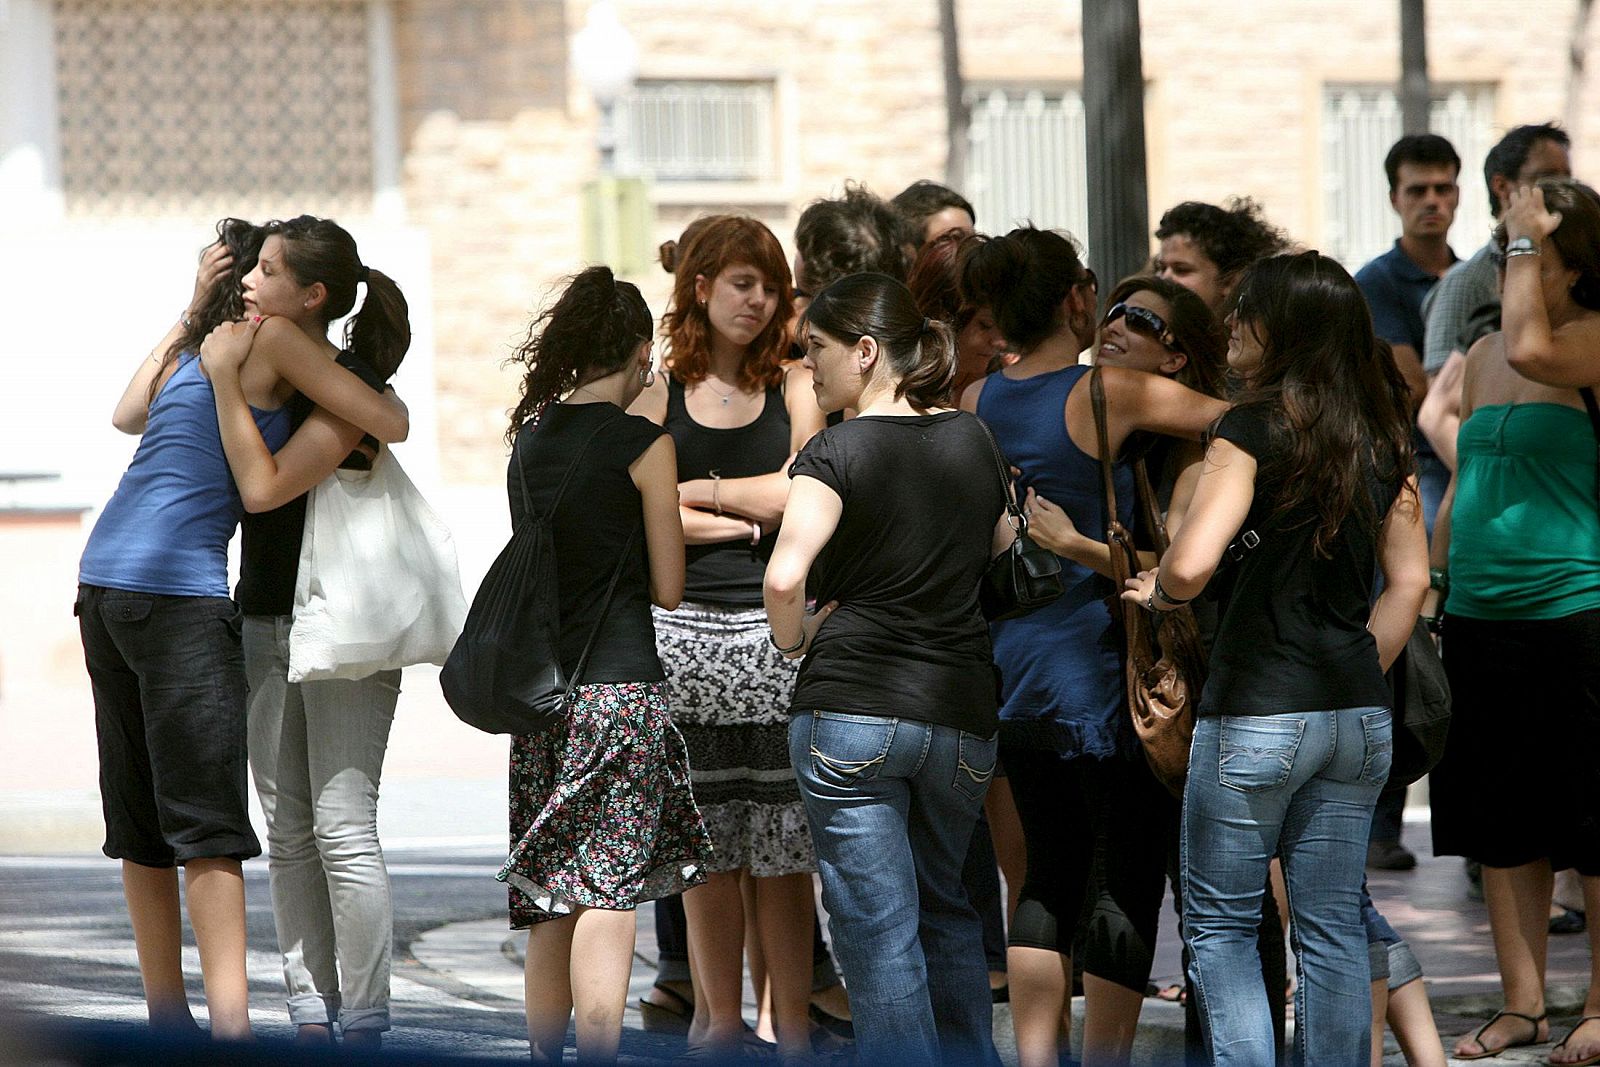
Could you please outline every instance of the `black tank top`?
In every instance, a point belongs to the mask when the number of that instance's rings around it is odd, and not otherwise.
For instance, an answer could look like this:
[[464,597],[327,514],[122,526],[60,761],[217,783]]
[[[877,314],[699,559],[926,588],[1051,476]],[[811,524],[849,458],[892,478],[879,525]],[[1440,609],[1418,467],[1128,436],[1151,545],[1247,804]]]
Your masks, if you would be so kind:
[[[679,482],[709,477],[714,469],[724,479],[764,475],[781,469],[790,454],[790,422],[781,388],[767,388],[761,414],[748,425],[730,429],[709,428],[694,421],[686,410],[684,386],[677,379],[668,377],[668,410],[664,426],[675,441]],[[764,571],[776,536],[766,536],[754,547],[744,540],[687,546],[685,600],[740,607],[761,606]]]

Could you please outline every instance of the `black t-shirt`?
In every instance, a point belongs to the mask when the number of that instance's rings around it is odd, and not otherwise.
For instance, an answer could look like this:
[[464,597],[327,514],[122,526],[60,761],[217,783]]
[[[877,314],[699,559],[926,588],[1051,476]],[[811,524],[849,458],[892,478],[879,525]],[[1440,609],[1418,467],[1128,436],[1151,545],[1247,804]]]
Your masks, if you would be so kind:
[[[508,471],[507,482],[513,526],[520,521],[525,510],[516,464],[520,459],[534,513],[546,514],[568,469],[579,460],[553,517],[561,621],[560,656],[564,671],[574,670],[598,618],[607,587],[628,540],[642,518],[642,498],[627,469],[665,430],[643,418],[627,414],[608,403],[550,405],[536,424],[522,428]],[[657,654],[649,597],[647,548],[642,530],[617,580],[615,593],[581,683],[651,682],[665,679]],[[577,452],[598,426],[598,432],[579,458]]]
[[[696,422],[687,412],[684,386],[674,378],[668,378],[668,409],[664,424],[675,440],[679,482],[708,478],[713,470],[726,479],[765,475],[779,470],[790,455],[790,422],[781,389],[766,389],[762,411],[754,421],[737,428],[712,428]],[[695,602],[742,607],[762,606],[762,583],[775,538],[765,537],[753,545],[745,539],[686,546],[685,599]]]
[[811,569],[810,586],[819,604],[837,600],[840,606],[823,624],[802,664],[791,702],[791,712],[822,710],[899,717],[938,723],[986,737],[996,732],[998,679],[987,626],[978,606],[978,585],[989,560],[994,527],[1005,507],[1004,491],[990,444],[975,416],[960,411],[917,416],[866,416],[824,429],[803,448],[790,472],[815,478],[835,491],[844,503],[838,526]]
[[1235,563],[1226,558],[1213,586],[1218,590],[1220,621],[1211,656],[1209,674],[1198,711],[1200,715],[1265,715],[1367,706],[1388,706],[1392,697],[1380,669],[1374,639],[1366,629],[1373,592],[1379,526],[1398,493],[1399,480],[1370,469],[1366,482],[1373,509],[1366,517],[1354,511],[1343,522],[1327,557],[1312,550],[1318,515],[1308,503],[1280,516],[1274,513],[1283,491],[1282,469],[1272,461],[1287,449],[1286,430],[1274,426],[1282,417],[1266,404],[1232,409],[1221,421],[1215,433],[1258,459],[1255,495],[1235,546],[1248,530],[1260,536],[1257,548],[1245,550]]

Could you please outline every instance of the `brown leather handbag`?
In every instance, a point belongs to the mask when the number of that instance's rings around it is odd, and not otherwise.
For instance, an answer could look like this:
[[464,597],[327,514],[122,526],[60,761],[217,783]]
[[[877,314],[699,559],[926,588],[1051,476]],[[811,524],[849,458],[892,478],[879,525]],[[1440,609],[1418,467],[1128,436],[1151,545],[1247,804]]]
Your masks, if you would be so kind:
[[[1187,605],[1168,612],[1154,613],[1120,598],[1126,579],[1136,576],[1141,569],[1133,538],[1119,520],[1112,460],[1108,439],[1104,388],[1098,367],[1090,375],[1091,398],[1096,424],[1107,520],[1106,536],[1116,583],[1112,612],[1120,617],[1124,639],[1124,669],[1127,700],[1132,723],[1151,770],[1174,796],[1182,796],[1194,726],[1195,710],[1206,673],[1206,657],[1192,609]],[[1168,540],[1144,461],[1135,462],[1136,514],[1150,534],[1158,558],[1166,553]]]

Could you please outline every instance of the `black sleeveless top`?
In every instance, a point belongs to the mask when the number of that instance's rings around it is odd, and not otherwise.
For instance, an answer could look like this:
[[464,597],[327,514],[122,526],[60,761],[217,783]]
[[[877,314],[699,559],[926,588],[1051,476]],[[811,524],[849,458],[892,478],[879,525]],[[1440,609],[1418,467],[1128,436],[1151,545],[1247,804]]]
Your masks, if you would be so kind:
[[[549,405],[538,421],[522,428],[507,470],[507,487],[513,527],[524,515],[519,461],[535,514],[547,514],[569,466],[579,463],[552,517],[560,611],[560,661],[565,672],[572,673],[595,627],[611,580],[631,535],[642,519],[642,498],[627,469],[664,431],[643,417],[626,414],[610,403]],[[663,680],[650,608],[648,549],[642,533],[625,561],[583,677],[582,684],[652,682]],[[578,450],[594,435],[581,457]]]
[[[676,379],[668,376],[668,408],[664,425],[676,444],[679,482],[711,477],[713,469],[724,479],[765,475],[782,469],[790,454],[790,422],[781,388],[768,388],[760,415],[748,425],[730,429],[708,428],[694,421],[686,410],[684,385]],[[761,607],[764,573],[776,536],[764,536],[758,546],[742,540],[687,546],[685,600],[738,607]]]
[[[235,589],[235,599],[244,616],[279,616],[293,613],[308,494],[304,494],[268,512],[245,513],[241,521],[240,577]],[[349,350],[342,351],[336,361],[363,379],[373,389],[382,393],[388,384],[380,374]],[[290,412],[291,437],[316,406],[298,391],[284,405]],[[343,468],[370,469],[370,461],[358,450],[340,464]],[[370,435],[364,435],[362,443],[376,450],[380,443]]]

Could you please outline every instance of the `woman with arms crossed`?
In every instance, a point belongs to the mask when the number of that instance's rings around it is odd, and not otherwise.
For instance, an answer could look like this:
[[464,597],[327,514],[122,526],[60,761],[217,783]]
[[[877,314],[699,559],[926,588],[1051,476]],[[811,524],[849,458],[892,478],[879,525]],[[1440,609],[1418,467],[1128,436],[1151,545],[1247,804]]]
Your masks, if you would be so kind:
[[[784,708],[795,670],[767,645],[760,583],[788,493],[787,466],[795,451],[823,425],[804,367],[785,366],[792,300],[788,267],[776,237],[758,220],[732,215],[715,218],[683,242],[663,331],[671,344],[663,380],[644,392],[632,410],[665,427],[675,444],[687,557],[685,603],[675,612],[655,612],[660,655],[672,684],[675,717],[688,746],[698,802],[716,848],[707,883],[684,896],[695,996],[690,1045],[724,1050],[743,1040],[741,949],[765,965],[779,1050],[799,1054],[809,1049],[810,954],[815,860],[785,741]],[[753,916],[746,916],[741,883],[748,880]]]

